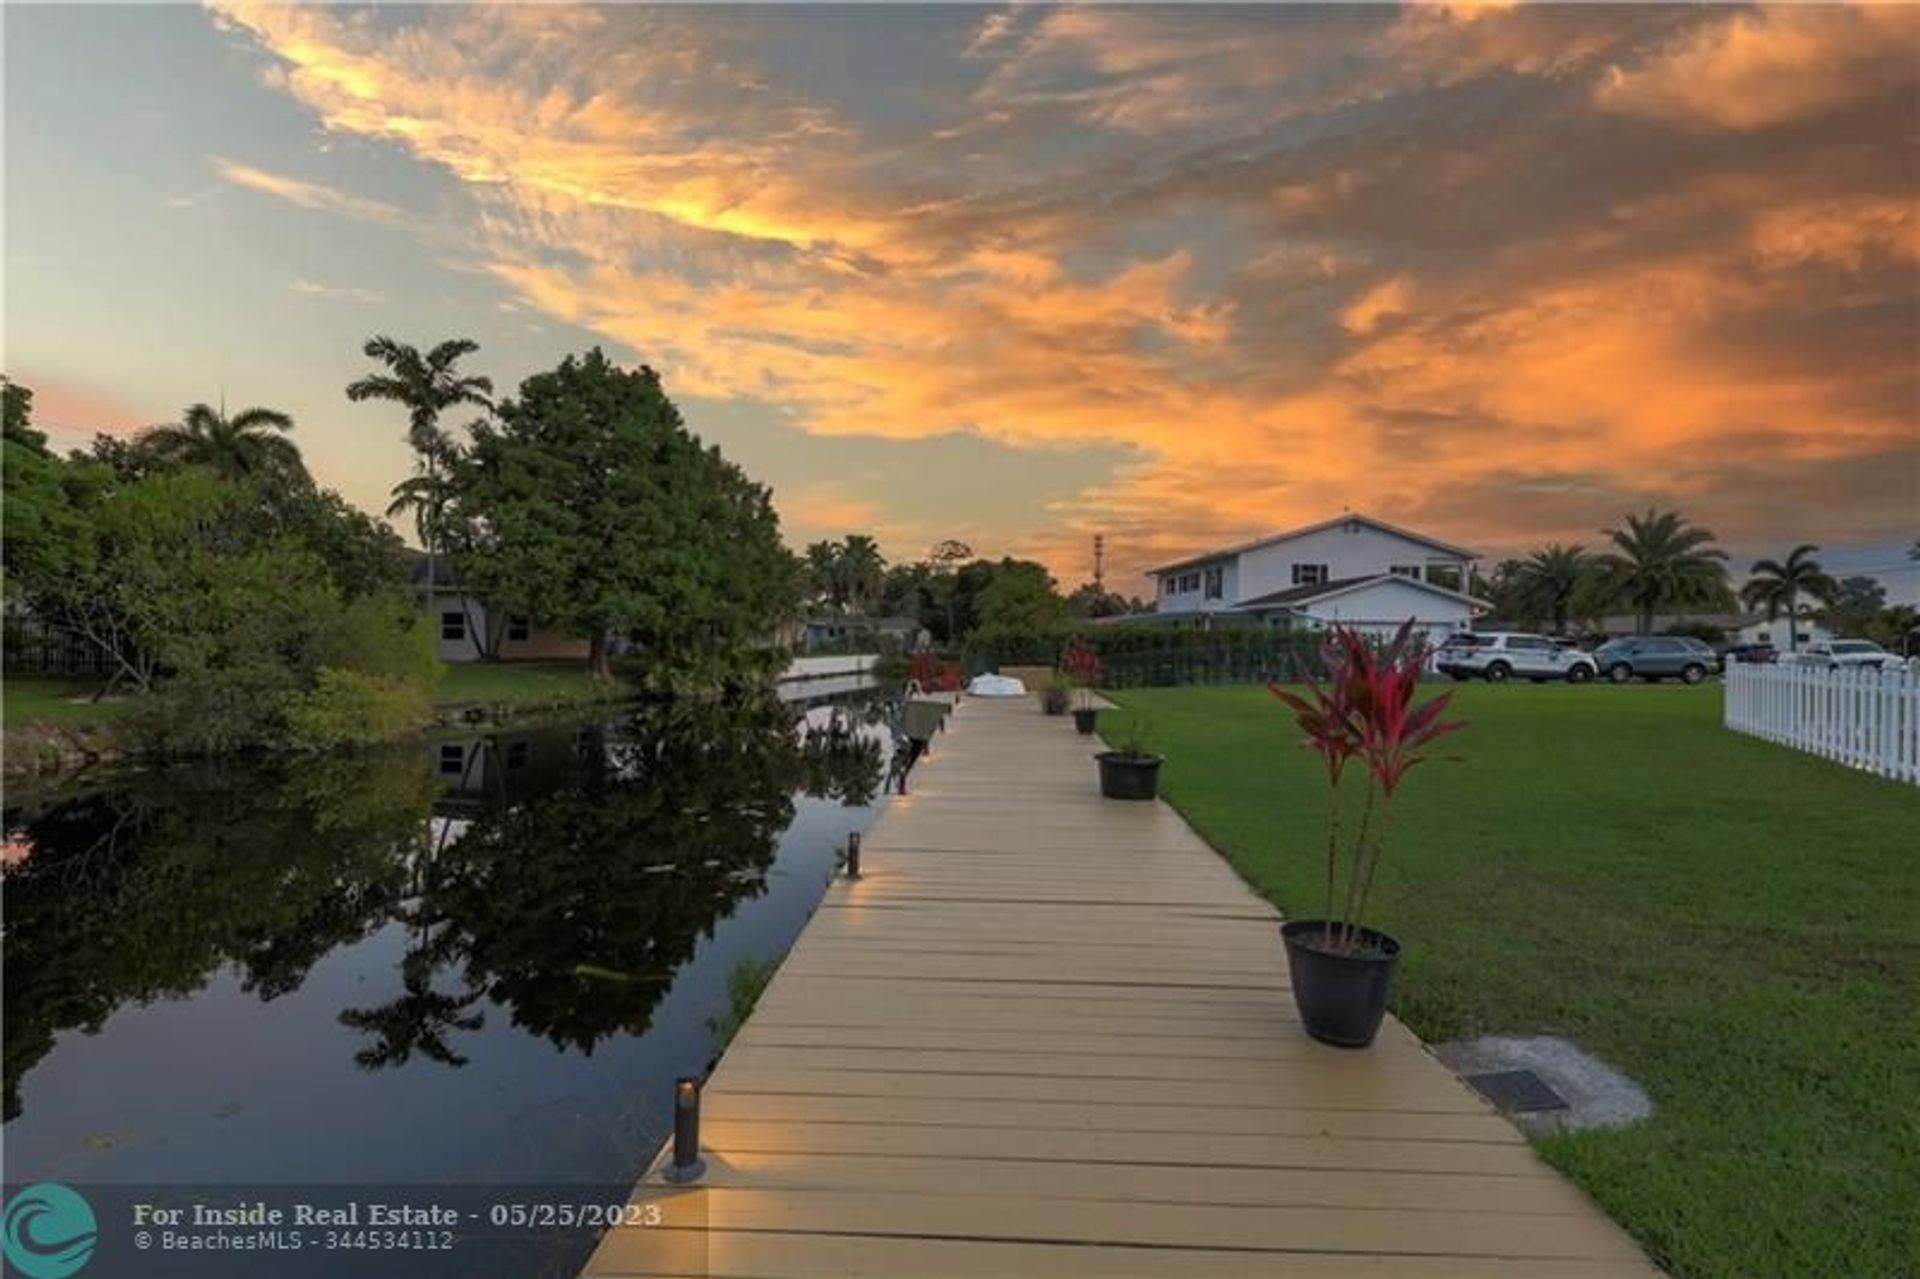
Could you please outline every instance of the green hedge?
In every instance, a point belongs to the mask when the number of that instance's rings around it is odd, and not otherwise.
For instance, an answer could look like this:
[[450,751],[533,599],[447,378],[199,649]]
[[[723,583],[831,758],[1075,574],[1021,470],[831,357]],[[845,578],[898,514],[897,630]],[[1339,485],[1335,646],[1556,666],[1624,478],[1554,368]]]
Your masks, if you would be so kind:
[[1075,626],[1054,631],[1003,631],[984,628],[968,637],[962,658],[969,675],[1007,665],[1056,665],[1069,642],[1080,637],[1098,653],[1103,667],[1102,686],[1113,688],[1294,681],[1321,674],[1319,650],[1324,636],[1243,625],[1229,625],[1207,630],[1167,625]]

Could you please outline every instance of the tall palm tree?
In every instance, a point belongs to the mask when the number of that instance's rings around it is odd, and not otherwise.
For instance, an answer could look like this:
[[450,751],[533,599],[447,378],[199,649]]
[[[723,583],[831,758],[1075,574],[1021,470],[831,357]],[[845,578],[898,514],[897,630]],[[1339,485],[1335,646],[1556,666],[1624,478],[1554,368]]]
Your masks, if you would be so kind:
[[1732,599],[1726,585],[1726,553],[1715,545],[1712,531],[1691,523],[1677,511],[1660,512],[1650,509],[1642,516],[1628,515],[1624,527],[1602,530],[1615,549],[1596,559],[1597,585],[1606,598],[1632,606],[1639,634],[1649,633],[1656,612],[1687,606],[1724,606]]
[[1784,561],[1763,559],[1753,564],[1750,579],[1740,591],[1741,600],[1749,607],[1764,608],[1770,626],[1783,611],[1789,620],[1789,648],[1798,651],[1799,599],[1805,595],[1826,604],[1832,603],[1836,592],[1836,583],[1822,568],[1815,557],[1819,548],[1812,544],[1802,544],[1793,548]]
[[185,464],[204,466],[231,480],[270,478],[292,481],[308,478],[298,448],[285,434],[293,429],[292,417],[278,410],[252,406],[230,416],[202,402],[187,407],[179,423],[154,427],[140,436],[140,445],[157,458]]
[[1586,587],[1592,567],[1592,558],[1583,546],[1550,543],[1514,565],[1510,575],[1512,596],[1516,607],[1525,619],[1551,618],[1557,632],[1563,633],[1567,630],[1576,597]]
[[368,340],[362,351],[386,369],[352,381],[345,390],[350,401],[383,400],[404,405],[409,413],[408,442],[415,452],[417,472],[428,484],[412,488],[404,481],[392,491],[397,506],[404,510],[424,493],[438,494],[431,517],[420,507],[420,532],[427,555],[426,586],[429,604],[433,599],[438,537],[446,509],[445,493],[438,480],[439,471],[452,455],[453,443],[438,423],[443,411],[465,404],[490,409],[493,384],[486,376],[462,376],[457,367],[461,359],[478,351],[478,343],[464,337],[443,341],[423,354],[418,348],[378,334]]

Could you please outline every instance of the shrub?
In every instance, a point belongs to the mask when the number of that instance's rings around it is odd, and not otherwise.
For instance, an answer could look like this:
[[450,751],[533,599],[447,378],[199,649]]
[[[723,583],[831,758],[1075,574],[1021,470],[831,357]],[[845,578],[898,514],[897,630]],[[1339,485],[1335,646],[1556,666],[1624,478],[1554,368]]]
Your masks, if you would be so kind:
[[1064,715],[1071,705],[1072,685],[1068,678],[1056,672],[1048,681],[1042,691],[1042,708],[1045,714],[1052,716]]
[[165,756],[216,755],[255,746],[279,733],[287,700],[298,691],[298,676],[291,668],[263,658],[225,667],[184,671],[168,680],[159,691],[139,700],[126,722],[131,735],[143,750]]
[[1064,662],[1076,644],[1085,646],[1098,661],[1103,686],[1112,688],[1262,682],[1293,682],[1318,677],[1323,671],[1319,650],[1322,636],[1308,631],[1280,631],[1243,621],[1219,623],[1210,630],[1164,622],[1021,631],[983,627],[967,638],[963,654],[967,670],[977,672],[1006,664],[1053,665]]
[[288,698],[285,716],[287,737],[292,744],[304,749],[327,749],[393,737],[425,724],[432,713],[426,685],[415,679],[326,666],[319,671],[315,687]]

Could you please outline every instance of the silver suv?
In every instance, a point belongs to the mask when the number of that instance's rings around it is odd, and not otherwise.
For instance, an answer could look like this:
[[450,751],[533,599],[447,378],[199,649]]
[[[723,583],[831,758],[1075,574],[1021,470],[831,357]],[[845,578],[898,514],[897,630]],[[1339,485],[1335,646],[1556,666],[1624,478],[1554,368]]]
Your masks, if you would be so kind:
[[1435,668],[1459,681],[1480,676],[1490,682],[1502,682],[1517,677],[1539,682],[1557,678],[1576,683],[1592,680],[1599,670],[1592,657],[1581,650],[1561,646],[1548,637],[1530,633],[1496,632],[1451,637],[1436,653]]

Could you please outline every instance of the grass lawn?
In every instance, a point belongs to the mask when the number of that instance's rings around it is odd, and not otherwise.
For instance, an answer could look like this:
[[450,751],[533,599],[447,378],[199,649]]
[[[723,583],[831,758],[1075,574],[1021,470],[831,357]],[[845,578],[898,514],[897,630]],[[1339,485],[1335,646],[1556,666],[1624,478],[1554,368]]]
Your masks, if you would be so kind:
[[494,704],[513,705],[554,705],[612,700],[626,695],[624,683],[595,680],[580,661],[449,662],[433,697],[436,705]]
[[[1405,945],[1394,1010],[1429,1041],[1500,1031],[1566,1033],[1639,1081],[1655,1100],[1656,1116],[1632,1130],[1550,1137],[1539,1148],[1636,1235],[1657,1261],[1681,1276],[1920,1276],[1920,788],[1884,781],[1722,729],[1719,688],[1462,685],[1455,705],[1471,726],[1443,742],[1462,762],[1422,765],[1403,786],[1372,917]],[[1166,756],[1162,792],[1266,896],[1294,916],[1322,913],[1323,773],[1282,706],[1259,688],[1124,691],[1102,728],[1108,736],[1138,713]]]
[[129,699],[116,697],[94,702],[90,700],[99,687],[98,681],[75,680],[49,676],[8,675],[0,685],[0,723],[10,729],[35,724],[75,727],[108,722],[124,714],[133,703]]

